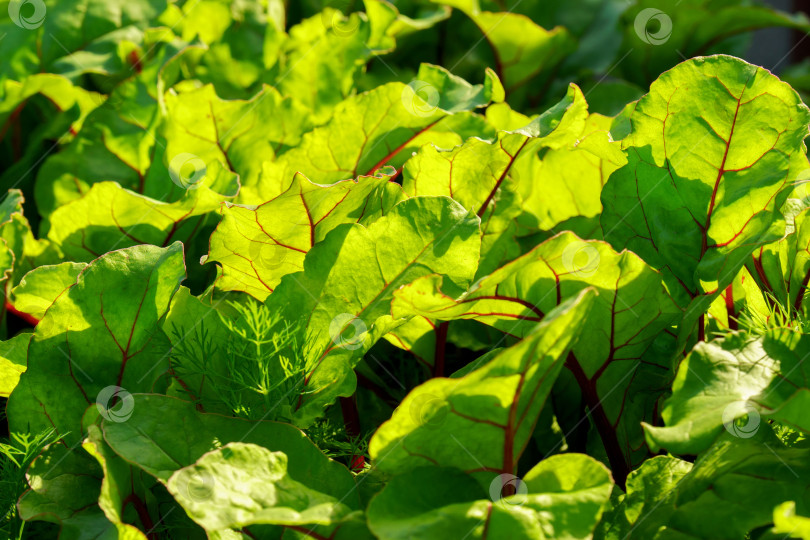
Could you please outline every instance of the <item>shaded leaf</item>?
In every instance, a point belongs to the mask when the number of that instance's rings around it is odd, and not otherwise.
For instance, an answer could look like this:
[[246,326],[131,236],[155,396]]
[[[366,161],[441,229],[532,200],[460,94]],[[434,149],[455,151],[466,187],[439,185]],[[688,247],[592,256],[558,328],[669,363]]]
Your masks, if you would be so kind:
[[672,387],[673,393],[665,402],[661,412],[666,427],[644,426],[650,445],[654,448],[663,447],[676,454],[695,454],[708,448],[716,437],[725,430],[741,437],[751,437],[765,420],[770,418],[810,434],[810,415],[806,412],[810,406],[810,388],[807,383],[808,375],[804,367],[804,361],[810,353],[810,341],[797,331],[788,329],[775,329],[758,338],[740,333],[732,333],[709,343],[699,343],[681,363]]
[[691,332],[694,322],[720,292],[729,284],[754,249],[784,236],[785,223],[779,211],[788,194],[787,186],[806,162],[804,145],[810,113],[791,88],[766,71],[726,55],[692,59],[663,74],[651,85],[650,92],[637,103],[629,117],[632,132],[621,141],[629,163],[613,173],[602,192],[603,212],[601,222],[606,239],[617,249],[629,248],[663,273],[671,294],[688,311],[681,331],[683,338]]
[[[610,494],[612,483],[608,470],[592,458],[581,453],[551,456],[527,472],[524,478],[509,480],[518,486],[517,494],[500,498],[501,478],[496,478],[488,491],[456,468],[420,467],[407,474],[395,477],[369,505],[368,516],[371,529],[381,540],[446,538],[466,534],[466,538],[522,538],[590,539]],[[426,491],[424,486],[435,486]]]
[[170,247],[140,246],[109,253],[87,266],[79,276],[77,282],[56,300],[37,326],[28,349],[28,368],[10,397],[7,409],[11,431],[39,430],[52,426],[64,439],[67,446],[72,447],[82,440],[81,418],[88,406],[98,406],[124,416],[129,412],[123,398],[128,393],[165,387],[161,379],[168,365],[169,342],[158,325],[168,309],[171,298],[185,274],[181,244],[176,243]]
[[379,469],[395,474],[403,474],[423,465],[451,466],[477,475],[486,486],[497,474],[516,474],[517,463],[530,437],[540,412],[574,342],[594,303],[595,292],[587,289],[552,311],[517,344],[504,350],[479,368],[459,378],[435,378],[419,386],[404,399],[391,418],[379,428],[371,440],[369,450]]

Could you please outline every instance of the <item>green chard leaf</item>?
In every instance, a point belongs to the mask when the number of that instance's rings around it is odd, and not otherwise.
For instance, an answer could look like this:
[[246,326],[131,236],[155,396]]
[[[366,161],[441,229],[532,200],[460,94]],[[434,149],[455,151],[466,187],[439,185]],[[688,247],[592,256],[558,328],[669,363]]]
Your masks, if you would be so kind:
[[602,188],[611,174],[627,161],[619,142],[613,142],[609,130],[614,119],[597,114],[589,114],[574,142],[564,146],[550,148],[540,155],[535,155],[515,163],[514,175],[521,180],[517,182],[522,212],[517,220],[521,237],[540,231],[553,231],[564,230],[571,220],[579,218],[598,219],[602,209],[600,197]]
[[771,330],[761,337],[749,336],[743,333],[731,333],[722,338],[706,343],[699,343],[681,363],[672,387],[673,393],[664,403],[661,413],[666,427],[644,426],[650,446],[656,449],[662,447],[675,454],[696,454],[708,448],[714,439],[725,430],[743,437],[752,435],[763,421],[772,419],[810,434],[810,389],[804,361],[810,353],[810,339],[795,330],[782,328]]
[[554,309],[538,324],[534,325],[521,342],[500,352],[485,364],[459,378],[435,378],[419,386],[404,399],[391,418],[378,429],[369,444],[369,452],[379,470],[395,474],[403,474],[425,465],[455,467],[475,476],[484,487],[500,474],[511,475],[517,474],[517,463],[532,433],[534,425],[569,352],[595,303],[595,290],[587,289]]
[[343,224],[334,229],[308,251],[302,272],[286,275],[267,300],[267,305],[286,320],[302,329],[308,375],[297,406],[296,423],[305,426],[323,413],[323,408],[339,396],[350,396],[355,391],[355,377],[352,369],[361,355],[383,335],[403,322],[391,318],[391,299],[398,288],[421,277],[436,272],[446,276],[446,289],[460,292],[470,284],[478,261],[480,244],[480,220],[451,199],[444,197],[416,197],[400,202],[388,213],[366,227],[359,224]]
[[601,222],[605,238],[617,249],[629,248],[662,272],[671,294],[687,312],[681,328],[682,343],[693,329],[695,322],[733,278],[756,248],[785,236],[785,222],[779,210],[788,196],[790,182],[806,164],[804,139],[807,135],[810,112],[793,89],[768,72],[732,57],[718,56],[689,59],[659,77],[650,87],[650,93],[637,102],[629,118],[631,132],[621,141],[629,162],[612,174],[602,192],[603,212]]
[[[310,530],[325,537],[335,534],[335,538],[354,530],[358,535],[357,513],[360,505],[355,482],[347,468],[329,459],[299,430],[288,424],[265,421],[251,421],[201,412],[190,402],[155,394],[137,394],[133,396],[132,416],[125,422],[105,419],[102,423],[104,439],[118,456],[140,468],[164,484],[195,521],[211,533],[225,534],[229,529],[239,530],[248,525],[272,525],[283,528],[270,537],[277,538],[285,530]],[[246,482],[247,478],[255,479],[256,483]]]
[[487,85],[472,85],[437,66],[422,64],[416,80],[407,85],[399,82],[386,84],[366,93],[348,98],[337,106],[329,123],[306,134],[299,145],[274,162],[267,162],[257,186],[246,186],[240,198],[241,202],[252,204],[269,200],[288,188],[296,171],[319,183],[329,183],[370,174],[387,165],[400,168],[413,151],[428,143],[445,148],[452,148],[471,136],[490,136],[492,131],[481,116],[468,112],[487,105],[497,93],[493,88],[500,85],[492,72],[487,71]]
[[495,69],[499,77],[503,80],[506,94],[525,94],[527,87],[536,85],[541,87],[567,55],[575,49],[576,42],[567,29],[559,26],[549,30],[542,28],[524,15],[510,11],[497,13],[481,10],[479,0],[431,0],[437,3],[449,5],[464,12],[476,24],[487,40],[494,53]]
[[6,314],[9,307],[9,296],[13,286],[17,284],[22,276],[29,270],[33,268],[45,258],[49,258],[55,255],[53,248],[47,241],[36,240],[31,231],[29,223],[23,213],[24,198],[20,190],[11,189],[0,202],[0,290],[2,294],[2,305],[0,305],[0,337],[6,337]]
[[109,251],[141,244],[167,246],[178,239],[189,245],[198,231],[203,231],[218,218],[216,214],[225,197],[216,191],[229,191],[232,198],[238,192],[238,180],[234,174],[222,168],[218,163],[207,169],[204,177],[176,202],[168,203],[153,199],[125,189],[113,182],[101,182],[94,185],[84,196],[57,209],[51,216],[48,237],[66,256],[76,261],[89,261]]
[[638,424],[640,420],[652,418],[651,411],[660,394],[661,380],[669,374],[669,359],[659,358],[653,363],[643,357],[656,337],[678,319],[680,311],[663,288],[661,275],[631,252],[616,253],[606,242],[583,241],[571,232],[564,232],[546,241],[528,253],[478,281],[465,294],[455,297],[442,293],[440,276],[430,276],[417,280],[396,292],[391,312],[396,318],[411,314],[438,320],[475,319],[516,337],[523,337],[559,303],[589,287],[595,287],[599,293],[587,322],[588,339],[576,342],[565,364],[576,378],[609,456],[617,482],[621,484],[630,464],[645,456],[644,438]]
[[[496,142],[491,143],[478,138],[471,138],[462,145],[448,151],[429,145],[423,146],[403,167],[403,188],[410,196],[441,195],[451,197],[482,218],[482,256],[476,276],[481,276],[495,270],[502,263],[516,258],[520,254],[515,220],[526,206],[518,191],[532,191],[527,182],[521,182],[520,178],[533,178],[517,174],[520,161],[541,151],[549,152],[573,143],[587,116],[587,106],[581,92],[575,85],[571,85],[565,97],[547,112],[531,121],[521,115],[513,122],[520,127],[507,131],[500,131]],[[396,346],[412,352],[426,365],[432,365],[435,346],[435,325],[428,319],[418,317],[387,334],[386,339]],[[499,120],[513,112],[504,104],[498,104],[487,111],[487,117],[496,116]],[[513,127],[508,123],[497,121],[505,127]],[[498,107],[498,112],[492,113],[493,108]]]
[[[233,529],[244,532],[248,526],[265,524],[286,526],[294,530],[305,530],[314,525],[328,526],[336,524],[351,513],[351,509],[336,498],[322,493],[296,480],[288,473],[288,456],[253,444],[232,442],[203,455],[194,464],[176,471],[167,482],[168,489],[194,520],[207,530]],[[210,496],[201,497],[203,485]]]
[[296,174],[292,184],[285,192],[259,206],[227,205],[222,207],[223,220],[211,237],[209,254],[206,260],[220,262],[223,271],[215,286],[222,291],[244,291],[263,301],[273,291],[284,275],[302,270],[305,254],[318,242],[322,241],[330,231],[344,223],[359,223],[367,225],[390,211],[393,206],[405,198],[399,186],[389,181],[391,177],[380,175],[342,181],[328,186],[315,184],[302,175]]
[[[18,503],[20,517],[24,520],[43,520],[58,524],[60,528],[60,539],[81,540],[90,540],[98,538],[118,538],[116,525],[108,520],[98,504],[104,473],[98,463],[87,455],[58,443],[53,443],[42,452],[33,462],[27,472],[26,477],[31,489],[22,495]],[[134,534],[133,540],[142,538]]]
[[146,540],[147,536],[139,529],[124,521],[124,512],[128,506],[134,507],[143,528],[150,532],[156,528],[142,498],[142,493],[144,489],[142,472],[132,467],[112,452],[110,448],[103,440],[102,434],[98,425],[88,425],[88,437],[82,445],[85,450],[95,459],[101,467],[103,476],[98,504],[107,519],[114,524],[119,540],[130,539]]
[[[370,41],[376,49],[391,50],[395,48],[397,38],[403,38],[419,31],[431,28],[449,18],[451,10],[448,6],[440,6],[420,5],[414,6],[418,2],[399,2],[395,5],[384,0],[364,0],[364,5],[371,27],[371,34]],[[413,16],[407,15],[406,11]]]
[[53,427],[60,434],[68,447],[73,447],[82,440],[82,415],[89,406],[111,407],[125,415],[127,404],[122,396],[129,392],[146,391],[165,387],[164,373],[168,367],[169,342],[158,325],[168,309],[171,299],[185,275],[182,246],[177,242],[170,247],[140,246],[109,253],[86,267],[79,276],[76,283],[56,299],[36,328],[28,349],[28,368],[10,397],[7,410],[11,431],[23,432]]
[[614,513],[606,514],[605,520],[613,519],[605,535],[599,534],[596,538],[638,540],[737,540],[749,536],[752,532],[769,527],[774,521],[774,509],[785,503],[800,499],[798,511],[808,513],[807,501],[801,499],[810,479],[810,449],[785,447],[765,423],[758,431],[746,438],[727,433],[718,438],[712,447],[698,456],[693,465],[671,457],[658,457],[647,461],[629,477],[627,494]]
[[[57,146],[69,142],[80,130],[87,115],[104,101],[104,96],[74,85],[62,76],[46,73],[38,73],[25,78],[19,82],[7,80],[0,84],[0,140],[12,139],[7,151],[0,153],[0,157],[6,165],[0,177],[0,185],[18,187],[28,194],[36,176],[32,173],[40,162]],[[31,118],[37,118],[35,123]]]
[[[182,178],[186,177],[182,169],[186,162],[201,160],[204,169],[218,162],[227,165],[227,169],[239,174],[241,185],[254,186],[261,174],[263,161],[272,161],[290,149],[299,145],[303,134],[311,129],[310,122],[305,109],[291,98],[282,96],[275,88],[265,87],[249,100],[223,100],[218,97],[212,84],[201,88],[175,93],[168,93],[165,97],[167,112],[162,134],[166,141],[166,160],[169,170]],[[195,180],[196,171],[188,180]]]
[[[97,182],[114,181],[126,188],[160,200],[173,201],[183,194],[186,186],[170,181],[167,169],[170,160],[163,164],[166,143],[158,131],[164,117],[158,104],[163,101],[163,92],[178,76],[181,64],[202,53],[202,49],[177,42],[172,34],[156,29],[153,36],[148,59],[144,58],[140,70],[114,88],[107,99],[88,115],[79,133],[61,151],[49,156],[38,170],[35,191],[38,208],[45,219],[55,210],[66,203],[82,196]],[[150,175],[153,163],[161,163],[157,170]]]
[[506,480],[518,490],[515,494],[501,497],[501,477],[496,478],[488,492],[470,477],[457,469],[434,467],[420,467],[407,474],[395,477],[369,505],[368,518],[371,529],[381,540],[429,539],[454,537],[460,535],[475,539],[498,538],[550,538],[570,540],[592,538],[592,533],[610,496],[612,481],[606,468],[589,456],[578,454],[555,455],[539,463],[521,479],[511,478]]
[[514,259],[520,252],[517,244],[514,220],[520,213],[522,201],[516,193],[524,189],[522,183],[514,176],[513,167],[522,157],[535,154],[542,148],[559,148],[572,143],[582,130],[587,114],[587,105],[579,88],[572,84],[564,98],[556,105],[520,129],[500,132],[495,142],[474,138],[449,151],[443,151],[435,146],[425,145],[414,157],[407,161],[403,169],[403,189],[411,196],[451,196],[482,219],[482,261],[477,275],[483,275],[496,269],[502,261]]
[[289,424],[265,421],[252,421],[198,411],[193,403],[168,396],[153,394],[134,394],[132,398],[132,415],[124,422],[117,422],[113,418],[102,421],[104,439],[119,456],[134,464],[164,483],[178,470],[192,465],[206,453],[232,442],[242,442],[261,446],[273,452],[281,452],[288,456],[290,473],[299,481],[309,484],[321,483],[321,491],[339,499],[345,496],[344,503],[353,509],[358,508],[359,501],[353,492],[354,480],[345,467],[329,459],[299,430]]

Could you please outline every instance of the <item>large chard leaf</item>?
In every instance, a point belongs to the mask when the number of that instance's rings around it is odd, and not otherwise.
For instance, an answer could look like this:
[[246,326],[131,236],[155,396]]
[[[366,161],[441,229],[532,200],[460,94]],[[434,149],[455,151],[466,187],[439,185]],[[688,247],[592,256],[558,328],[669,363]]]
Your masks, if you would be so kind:
[[602,193],[603,211],[601,222],[605,237],[616,249],[629,248],[654,267],[661,269],[671,292],[682,307],[689,307],[681,334],[691,333],[693,324],[711,302],[732,280],[753,250],[784,235],[785,225],[780,209],[788,194],[787,185],[806,164],[804,139],[807,135],[810,112],[791,88],[766,71],[726,55],[689,59],[659,77],[629,115],[630,132],[623,140],[629,163],[612,174]]
[[28,368],[9,399],[8,410],[10,430],[23,432],[54,427],[71,448],[83,439],[81,419],[87,406],[116,407],[125,413],[127,404],[122,402],[121,389],[138,392],[166,387],[161,380],[168,365],[169,342],[158,325],[168,309],[172,296],[185,276],[182,245],[176,243],[169,247],[139,246],[107,254],[84,269],[76,283],[55,301],[38,325],[28,349]]
[[390,311],[394,290],[423,276],[437,272],[445,276],[447,289],[459,292],[471,283],[479,257],[479,219],[447,197],[417,197],[400,202],[386,215],[366,227],[359,224],[343,224],[334,229],[310,250],[305,259],[303,271],[285,276],[267,300],[268,306],[281,314],[283,319],[303,329],[308,376],[297,406],[297,422],[305,425],[322,413],[323,407],[339,396],[350,396],[356,386],[352,369],[358,358],[378,339],[401,322],[391,318]]
[[[22,194],[19,190],[10,190],[0,203],[0,285],[3,289],[5,305],[5,293],[9,288],[9,282],[13,282],[13,276],[16,264],[23,258],[26,236],[31,235],[27,220],[23,215],[22,205],[24,201]],[[5,317],[5,306],[1,306],[2,314]],[[3,324],[2,335],[5,335],[5,329]]]
[[[591,457],[579,453],[551,456],[533,468],[521,479],[510,480],[519,485],[517,494],[500,498],[500,481],[489,492],[456,468],[420,467],[408,474],[395,477],[370,504],[368,512],[369,525],[378,538],[383,540],[448,538],[466,534],[465,538],[479,539],[494,538],[550,538],[570,540],[590,538],[610,495],[612,481],[606,468]],[[425,486],[436,486],[426,491]]]
[[34,460],[26,475],[31,488],[19,500],[20,517],[27,520],[33,519],[50,521],[60,526],[59,540],[93,540],[97,539],[146,540],[155,529],[156,518],[150,517],[149,508],[145,503],[146,490],[154,483],[154,479],[135,469],[112,452],[102,439],[97,423],[100,414],[98,409],[90,408],[84,418],[87,434],[82,446],[86,453],[75,446],[70,448],[60,443],[53,443]]
[[542,148],[560,148],[573,142],[582,130],[587,114],[587,105],[579,88],[572,84],[564,98],[556,105],[520,129],[500,132],[496,141],[490,142],[477,138],[470,139],[461,146],[445,152],[434,146],[425,146],[403,167],[403,189],[410,195],[440,195],[452,197],[482,219],[482,261],[477,275],[483,275],[496,269],[502,261],[511,259],[519,254],[519,247],[514,239],[515,233],[514,219],[520,214],[521,201],[514,193],[524,188],[512,174],[513,167],[520,158],[537,152]]
[[64,77],[47,73],[40,73],[26,78],[20,82],[14,81],[4,81],[1,94],[3,99],[0,109],[0,120],[4,125],[13,115],[18,115],[29,99],[37,95],[42,95],[60,112],[65,112],[72,116],[69,126],[71,133],[75,134],[80,130],[84,117],[103,102],[103,97],[98,93],[88,91],[78,86],[74,86],[69,80]]
[[810,354],[810,339],[795,330],[787,329],[774,329],[758,339],[742,333],[732,333],[709,343],[699,343],[681,363],[672,388],[673,393],[665,402],[661,414],[667,427],[644,426],[651,446],[656,448],[662,447],[676,454],[695,454],[708,448],[716,437],[725,429],[742,437],[749,436],[767,419],[773,419],[810,434],[810,390],[805,360]]
[[692,468],[692,463],[669,456],[656,456],[645,461],[640,467],[629,474],[626,483],[626,494],[621,491],[613,501],[614,505],[604,516],[595,535],[598,540],[613,540],[633,538],[653,537],[655,532],[672,513],[671,499],[675,496],[677,485]]
[[456,298],[440,292],[441,277],[430,275],[396,291],[392,309],[395,318],[412,314],[439,320],[474,319],[519,337],[525,336],[543,316],[565,299],[589,287],[594,287],[600,292],[588,321],[588,339],[577,342],[567,360],[567,366],[576,378],[610,457],[615,478],[621,484],[629,463],[646,454],[638,421],[651,418],[651,412],[669,369],[668,359],[660,358],[651,363],[641,359],[656,337],[678,319],[681,313],[663,288],[661,275],[630,252],[616,253],[607,243],[595,241],[584,242],[568,231],[550,239],[523,256],[478,281],[469,291]]
[[198,55],[203,51],[174,41],[172,36],[156,30],[150,42],[150,56],[143,60],[141,70],[117,86],[105,101],[87,117],[80,132],[59,152],[46,158],[37,174],[35,190],[39,212],[46,218],[57,208],[87,192],[93,184],[104,181],[114,181],[126,188],[162,200],[176,200],[183,192],[183,187],[174,184],[169,179],[166,166],[162,166],[157,178],[149,177],[150,168],[155,161],[161,161],[165,146],[157,131],[162,119],[158,104],[162,97],[162,90],[176,79],[182,61]]
[[216,161],[227,165],[228,169],[240,175],[242,185],[255,185],[261,173],[263,161],[272,161],[277,157],[300,143],[302,135],[310,129],[310,121],[304,108],[291,98],[283,96],[273,87],[265,87],[250,100],[223,100],[218,97],[212,84],[201,88],[175,94],[169,93],[165,98],[167,112],[162,134],[166,141],[166,158],[171,170],[175,169],[178,174],[183,163],[197,158],[210,168]]
[[[133,396],[132,416],[125,422],[103,421],[102,426],[105,441],[118,456],[142,469],[162,482],[196,521],[212,532],[233,527],[238,529],[237,521],[243,519],[245,525],[255,523],[273,524],[294,529],[298,522],[280,517],[274,521],[268,518],[276,505],[272,500],[274,490],[269,485],[265,491],[256,486],[249,490],[241,478],[258,477],[269,472],[256,464],[263,463],[277,467],[281,478],[281,460],[289,476],[282,480],[277,493],[282,493],[284,481],[303,488],[299,494],[316,489],[324,504],[322,517],[302,523],[311,524],[312,530],[326,537],[333,533],[338,538],[347,531],[356,530],[352,513],[361,507],[354,479],[348,469],[326,457],[301,431],[286,423],[245,420],[213,414],[199,412],[192,403],[161,395],[137,394]],[[250,505],[223,503],[230,496],[245,501],[247,496],[254,500]],[[311,500],[298,500],[299,510],[308,510]],[[270,509],[263,519],[258,511],[260,507]],[[334,523],[320,519],[326,515],[334,516]],[[245,512],[235,518],[235,508],[242,508]],[[251,458],[247,463],[242,460],[246,455]],[[284,529],[275,532],[276,539]]]
[[34,238],[28,221],[23,212],[24,197],[20,190],[12,189],[5,196],[0,203],[0,284],[7,289],[12,284],[16,284],[25,273],[39,264],[42,257],[52,256],[47,241],[39,241]]
[[390,83],[363,94],[348,98],[337,106],[330,122],[304,136],[300,145],[286,153],[277,161],[266,164],[258,186],[246,187],[240,200],[251,204],[267,201],[288,188],[296,171],[319,183],[329,183],[373,173],[387,164],[399,168],[414,150],[429,142],[446,149],[456,146],[468,137],[490,135],[491,130],[483,119],[469,112],[494,100],[502,99],[502,89],[497,78],[488,70],[485,85],[472,85],[439,67],[423,64],[415,80],[410,84]]
[[553,231],[564,229],[569,220],[585,218],[598,220],[602,210],[600,196],[602,188],[610,175],[627,161],[619,142],[612,141],[609,131],[613,119],[597,114],[589,114],[574,142],[567,145],[549,149],[541,154],[516,162],[513,175],[518,178],[517,187],[520,196],[522,212],[517,219],[520,236],[526,236],[537,231]]
[[566,28],[558,27],[548,30],[541,27],[524,15],[510,11],[497,13],[482,11],[479,0],[431,0],[437,3],[449,5],[464,12],[480,29],[493,51],[496,72],[503,81],[506,92],[510,96],[520,89],[524,91],[529,82],[541,86],[552,74],[554,69],[576,46],[576,42]]
[[[105,440],[119,456],[135,464],[162,482],[167,482],[175,471],[193,464],[206,453],[230,442],[243,442],[261,446],[271,451],[284,453],[289,459],[289,470],[296,479],[309,485],[321,484],[321,491],[339,499],[353,490],[354,482],[348,470],[340,464],[329,459],[299,430],[289,424],[263,421],[251,421],[219,415],[199,412],[192,403],[167,396],[152,394],[137,394],[132,397],[132,414],[126,422],[102,421]],[[347,497],[343,502],[352,508],[357,508],[359,504],[356,494]]]
[[[548,151],[572,144],[583,126],[587,113],[587,106],[580,90],[571,84],[565,97],[555,106],[532,121],[509,110],[507,105],[499,103],[499,113],[486,113],[491,123],[509,128],[515,123],[518,127],[500,132],[495,143],[473,137],[452,150],[442,150],[432,145],[425,145],[403,167],[403,189],[410,195],[441,195],[451,197],[482,218],[482,254],[476,275],[481,276],[495,270],[502,262],[514,259],[520,254],[515,221],[525,204],[517,193],[532,190],[529,180],[533,176],[517,174],[519,163],[539,151]],[[432,365],[435,348],[435,324],[421,316],[390,332],[385,338],[393,344],[411,352],[426,365]],[[510,113],[520,117],[510,122],[501,119]]]
[[405,398],[389,420],[378,429],[369,444],[369,452],[380,470],[397,474],[407,473],[418,467],[428,465],[455,467],[475,476],[486,487],[500,474],[513,475],[517,473],[517,463],[533,431],[534,425],[569,352],[595,303],[595,291],[589,289],[568,300],[552,311],[517,344],[501,352],[482,366],[459,378],[435,378],[419,386]]
[[279,46],[280,52],[277,67],[277,76],[274,82],[284,95],[294,96],[309,109],[313,122],[321,124],[332,116],[335,106],[353,93],[356,79],[372,56],[382,36],[375,35],[383,29],[376,31],[366,17],[358,13],[345,16],[338,10],[329,7],[319,14],[303,21],[290,29],[288,38]]
[[3,10],[0,20],[0,32],[8,37],[0,44],[0,54],[8,59],[0,70],[0,78],[20,79],[29,74],[40,72],[51,72],[75,78],[84,73],[90,72],[117,78],[126,76],[134,66],[128,60],[130,51],[138,55],[143,41],[143,29],[158,16],[167,4],[166,0],[45,0],[34,3],[8,2],[15,5]]
[[747,537],[754,531],[769,526],[774,521],[774,509],[781,504],[798,499],[800,513],[807,513],[806,489],[810,478],[809,449],[785,447],[766,424],[752,438],[739,438],[726,433],[707,451],[699,456],[694,465],[671,457],[658,457],[647,461],[628,478],[628,493],[612,515],[604,519],[612,521],[597,538],[636,540],[736,540]]
[[7,152],[3,151],[0,158],[6,166],[0,176],[0,185],[20,187],[27,193],[35,177],[32,172],[40,162],[56,145],[68,142],[81,128],[85,117],[105,100],[103,96],[74,85],[62,76],[46,73],[39,73],[25,78],[19,82],[7,80],[0,84],[0,140],[10,141]]
[[246,292],[263,301],[272,292],[284,275],[302,270],[305,255],[316,243],[322,241],[331,230],[344,223],[368,224],[387,212],[405,197],[401,189],[386,176],[361,177],[357,181],[347,180],[327,186],[315,184],[301,175],[296,175],[291,186],[282,194],[259,206],[225,205],[222,209],[223,220],[211,237],[208,259],[222,264],[223,272],[216,285],[218,289]]
[[[315,530],[315,526],[335,526],[351,513],[351,508],[333,496],[327,495],[296,480],[288,471],[288,456],[281,452],[274,452],[254,444],[231,442],[204,455],[193,464],[177,471],[167,481],[168,489],[194,520],[208,531],[236,530],[245,533],[253,525],[281,525],[295,531]],[[201,485],[200,478],[206,479],[207,497],[201,497],[200,489],[189,489]]]
[[[75,261],[90,260],[108,251],[140,244],[152,244],[165,247],[178,239],[189,245],[198,231],[203,230],[217,218],[215,212],[220,206],[225,196],[234,197],[238,191],[238,180],[234,175],[217,164],[206,172],[206,176],[194,189],[188,190],[180,200],[168,204],[125,189],[113,182],[101,182],[96,184],[82,197],[59,208],[51,215],[48,239],[58,246],[65,255]],[[222,196],[218,191],[227,193]]]

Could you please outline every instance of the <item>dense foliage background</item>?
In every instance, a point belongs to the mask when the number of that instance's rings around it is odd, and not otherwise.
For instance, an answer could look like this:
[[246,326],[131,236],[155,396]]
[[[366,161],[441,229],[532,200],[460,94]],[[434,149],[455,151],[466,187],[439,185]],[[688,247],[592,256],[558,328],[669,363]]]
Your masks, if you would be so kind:
[[[808,17],[743,0],[5,0],[0,11],[0,230],[0,394],[5,410],[0,456],[0,537],[82,539],[482,539],[727,540],[810,539],[810,383],[807,288],[810,281],[810,166],[804,141],[810,124]],[[744,61],[774,57],[766,70]]]

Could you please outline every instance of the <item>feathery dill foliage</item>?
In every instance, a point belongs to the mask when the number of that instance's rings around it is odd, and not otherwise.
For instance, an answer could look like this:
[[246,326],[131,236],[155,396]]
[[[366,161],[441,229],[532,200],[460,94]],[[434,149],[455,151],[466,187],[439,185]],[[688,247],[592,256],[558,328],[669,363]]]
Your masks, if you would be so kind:
[[[174,375],[186,385],[186,391],[198,400],[204,396],[207,411],[213,402],[221,406],[215,412],[227,412],[246,419],[289,420],[296,401],[303,388],[307,368],[301,344],[294,326],[263,304],[251,299],[242,302],[229,302],[227,310],[217,310],[219,318],[208,324],[201,322],[194,333],[182,337],[175,330],[175,345],[172,352],[172,362]],[[187,381],[197,381],[196,385],[190,388]]]
[[49,444],[56,441],[60,438],[52,428],[34,435],[23,433],[12,433],[9,442],[0,442],[0,504],[2,515],[0,519],[0,537],[14,539],[23,538],[25,522],[20,519],[16,510],[16,504],[19,498],[28,487],[25,475],[29,466],[36,456]]
[[324,418],[317,421],[305,431],[307,435],[327,457],[339,460],[348,466],[352,466],[351,460],[358,456],[368,455],[368,445],[371,433],[366,433],[353,437],[346,432],[344,425],[328,418]]

